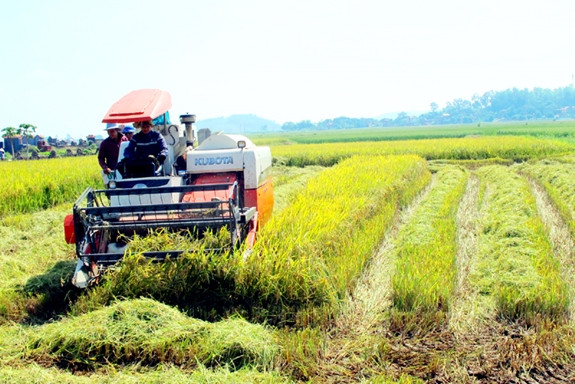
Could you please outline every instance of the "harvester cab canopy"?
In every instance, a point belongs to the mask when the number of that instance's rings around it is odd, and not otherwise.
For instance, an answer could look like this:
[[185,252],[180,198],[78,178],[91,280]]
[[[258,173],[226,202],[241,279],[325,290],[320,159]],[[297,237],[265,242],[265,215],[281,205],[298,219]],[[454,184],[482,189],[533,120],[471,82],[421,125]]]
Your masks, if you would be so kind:
[[124,96],[112,105],[101,122],[106,123],[118,123],[137,122],[153,120],[167,112],[172,106],[171,95],[166,91],[155,89],[139,89],[131,92]]

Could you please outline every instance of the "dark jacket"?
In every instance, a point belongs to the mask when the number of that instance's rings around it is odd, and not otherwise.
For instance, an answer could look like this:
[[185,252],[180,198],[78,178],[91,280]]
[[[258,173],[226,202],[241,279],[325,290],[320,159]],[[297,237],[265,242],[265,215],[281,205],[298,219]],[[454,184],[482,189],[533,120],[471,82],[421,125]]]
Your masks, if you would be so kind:
[[113,140],[109,137],[105,139],[101,142],[100,147],[98,153],[98,159],[100,167],[104,170],[107,168],[109,168],[113,170],[116,169],[119,153],[121,142],[128,141],[127,137],[120,133],[119,132],[117,140]]
[[134,135],[130,141],[124,152],[124,157],[130,160],[144,159],[151,155],[157,158],[161,156],[166,157],[168,156],[168,147],[162,135],[156,131],[151,131],[147,134],[139,132]]

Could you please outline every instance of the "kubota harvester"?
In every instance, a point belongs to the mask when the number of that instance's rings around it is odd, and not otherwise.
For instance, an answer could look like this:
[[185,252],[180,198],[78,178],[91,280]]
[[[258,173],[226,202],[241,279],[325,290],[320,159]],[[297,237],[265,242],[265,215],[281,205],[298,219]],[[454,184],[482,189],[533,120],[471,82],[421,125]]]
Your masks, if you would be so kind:
[[[257,147],[245,135],[213,134],[197,145],[195,130],[195,115],[185,114],[180,116],[181,125],[171,124],[168,111],[171,107],[171,98],[168,92],[156,89],[141,89],[129,93],[113,104],[103,119],[103,123],[135,123],[152,120],[155,129],[162,134],[168,146],[169,155],[163,164],[155,164],[149,176],[133,178],[118,171],[104,177],[106,189],[87,188],[75,202],[72,213],[65,218],[65,241],[75,244],[78,261],[72,283],[81,289],[98,281],[103,271],[122,259],[128,240],[136,234],[145,235],[161,228],[201,237],[207,230],[216,231],[226,226],[230,234],[229,250],[244,242],[248,249],[254,244],[257,230],[270,218],[273,207],[273,188],[271,174],[272,157],[269,147]],[[170,251],[145,252],[144,256],[161,261],[168,257],[176,257],[186,250],[175,249]],[[119,159],[121,164],[125,144],[121,145]]]

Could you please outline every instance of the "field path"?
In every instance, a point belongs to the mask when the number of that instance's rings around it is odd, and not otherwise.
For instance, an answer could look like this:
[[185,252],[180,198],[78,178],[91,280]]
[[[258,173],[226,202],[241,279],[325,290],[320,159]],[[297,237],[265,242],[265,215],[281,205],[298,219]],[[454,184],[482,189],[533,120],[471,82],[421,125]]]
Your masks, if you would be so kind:
[[469,332],[475,327],[479,317],[485,316],[486,312],[484,307],[486,303],[482,302],[477,291],[473,289],[468,279],[469,275],[473,268],[476,261],[476,257],[478,245],[479,197],[479,179],[476,175],[472,173],[469,178],[466,190],[461,200],[457,215],[457,236],[456,240],[458,245],[456,258],[457,266],[457,288],[451,308],[449,324],[450,329],[454,332],[455,336]]
[[325,352],[319,365],[321,369],[322,382],[335,383],[356,382],[370,369],[364,358],[368,339],[374,336],[376,329],[380,334],[384,318],[385,311],[391,304],[391,278],[395,264],[393,253],[395,246],[394,242],[402,225],[407,222],[435,184],[436,178],[434,174],[432,180],[408,206],[399,212],[387,233],[378,251],[364,270],[353,291],[345,300],[332,328],[328,333]]

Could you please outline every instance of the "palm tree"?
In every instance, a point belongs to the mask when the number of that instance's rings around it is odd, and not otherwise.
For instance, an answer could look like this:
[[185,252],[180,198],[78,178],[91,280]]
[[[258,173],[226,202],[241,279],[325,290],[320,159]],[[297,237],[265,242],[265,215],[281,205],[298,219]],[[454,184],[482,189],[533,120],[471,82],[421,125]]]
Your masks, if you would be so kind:
[[18,129],[18,133],[23,135],[26,139],[26,156],[27,160],[29,158],[28,154],[29,148],[30,139],[34,137],[32,133],[35,133],[37,127],[31,124],[24,124],[24,123],[19,125]]
[[[11,138],[18,135],[19,133],[19,129],[9,126],[11,127],[6,127],[1,130],[3,132],[4,132],[2,136],[4,138]],[[14,143],[13,141],[11,142],[12,158],[14,158]]]

